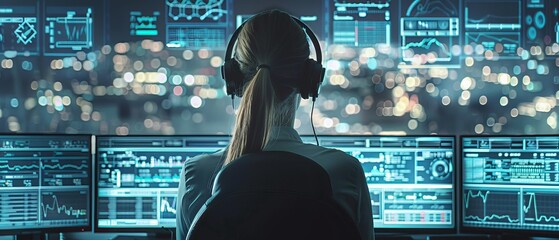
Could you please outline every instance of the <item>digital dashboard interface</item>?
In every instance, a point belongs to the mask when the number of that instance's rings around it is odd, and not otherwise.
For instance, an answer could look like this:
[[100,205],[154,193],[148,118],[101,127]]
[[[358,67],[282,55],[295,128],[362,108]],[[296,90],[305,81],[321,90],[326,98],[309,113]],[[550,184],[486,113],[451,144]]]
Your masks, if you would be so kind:
[[466,227],[501,229],[508,229],[550,231],[559,231],[559,137],[545,136],[529,136],[499,137],[462,137],[463,179],[462,223]]
[[331,5],[332,9],[332,43],[358,47],[370,47],[376,44],[382,44],[391,45],[391,40],[392,26],[390,9],[394,4],[389,0],[379,1],[339,0],[334,0]]
[[97,136],[97,143],[97,200],[97,228],[112,228],[116,229],[131,228],[158,228],[165,227],[172,228],[176,227],[176,199],[182,165],[187,159],[202,154],[212,153],[226,146],[229,140],[228,136],[190,136],[186,137],[172,136],[128,136],[124,137],[112,136]]
[[91,158],[91,135],[0,135],[0,231],[26,230],[52,228],[85,228],[91,226]]
[[[455,180],[454,169],[455,159],[454,154],[455,150],[454,137],[411,136],[389,137],[339,136],[319,136],[320,146],[341,150],[355,157],[361,162],[370,192],[374,224],[375,228],[454,228],[455,208],[454,203],[455,199],[454,192]],[[314,139],[306,138],[302,141],[313,143]]]

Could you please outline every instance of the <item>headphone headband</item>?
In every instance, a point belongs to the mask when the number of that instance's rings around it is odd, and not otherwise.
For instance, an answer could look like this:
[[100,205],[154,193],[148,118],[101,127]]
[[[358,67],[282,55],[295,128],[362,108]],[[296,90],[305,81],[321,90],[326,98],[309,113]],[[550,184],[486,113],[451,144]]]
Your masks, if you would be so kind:
[[[316,52],[316,60],[308,58],[304,64],[303,71],[303,76],[295,83],[288,83],[287,86],[297,89],[302,98],[306,99],[310,97],[314,101],[318,95],[318,91],[324,77],[325,70],[322,65],[322,54],[319,40],[310,27],[297,18],[290,16],[303,30],[310,39]],[[228,43],[223,64],[221,68],[221,73],[226,84],[227,94],[233,97],[236,95],[241,97],[245,83],[245,77],[240,68],[239,62],[233,58],[233,49],[236,44],[238,36],[241,30],[249,19],[239,26],[232,35]],[[275,67],[273,66],[265,65],[269,69]]]
[[[299,19],[295,17],[291,16],[291,17],[297,24],[301,26],[309,37],[312,43],[316,53],[317,62],[321,64],[322,64],[322,52],[321,50],[319,41],[317,37],[310,27],[303,22]],[[241,30],[246,23],[249,19],[248,19],[240,25],[235,31],[232,35],[227,47],[225,55],[225,60],[228,60],[232,58],[233,49],[235,45],[236,41]]]

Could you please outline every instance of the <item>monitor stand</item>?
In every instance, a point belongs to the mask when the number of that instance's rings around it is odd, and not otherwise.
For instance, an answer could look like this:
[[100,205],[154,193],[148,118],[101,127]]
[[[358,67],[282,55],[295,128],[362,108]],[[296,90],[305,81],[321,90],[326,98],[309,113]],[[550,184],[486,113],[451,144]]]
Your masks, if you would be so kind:
[[149,232],[147,236],[118,236],[112,239],[115,240],[175,240],[174,235],[174,233],[169,230],[169,232],[160,232],[150,233]]

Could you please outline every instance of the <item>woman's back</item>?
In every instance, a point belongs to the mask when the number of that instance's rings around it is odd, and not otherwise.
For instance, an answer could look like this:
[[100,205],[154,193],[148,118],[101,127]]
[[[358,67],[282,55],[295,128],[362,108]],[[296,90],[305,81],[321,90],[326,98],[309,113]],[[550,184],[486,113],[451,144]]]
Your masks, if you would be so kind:
[[[275,137],[264,150],[269,151],[287,151],[301,155],[313,160],[323,167],[330,176],[334,198],[350,216],[354,219],[357,224],[363,239],[370,239],[372,234],[372,213],[370,199],[362,168],[357,159],[341,151],[322,147],[312,144],[303,143],[297,132],[293,128],[285,127],[276,127],[272,133]],[[212,186],[218,171],[222,168],[225,155],[223,150],[216,153],[198,156],[187,161],[184,166],[179,189],[179,205],[177,210],[181,218],[177,224],[177,239],[183,240],[191,225],[194,217],[200,208],[211,195]],[[184,234],[182,238],[178,237]]]
[[[219,170],[244,154],[268,150],[289,151],[314,160],[326,170],[331,180],[334,198],[353,218],[358,225],[363,239],[370,239],[372,235],[372,215],[370,198],[362,168],[356,159],[340,151],[303,143],[294,128],[295,114],[300,98],[310,98],[314,101],[318,95],[318,88],[323,79],[324,69],[321,64],[321,55],[320,44],[310,28],[299,20],[282,11],[269,11],[255,15],[244,23],[235,32],[228,46],[222,69],[228,95],[242,97],[238,110],[229,147],[224,151],[213,154],[201,156],[188,160],[184,166],[179,186],[179,206],[177,210],[177,239],[183,240],[192,223],[193,218],[200,208],[211,195],[213,181]],[[312,41],[317,54],[317,60],[309,58],[310,49],[307,37]]]

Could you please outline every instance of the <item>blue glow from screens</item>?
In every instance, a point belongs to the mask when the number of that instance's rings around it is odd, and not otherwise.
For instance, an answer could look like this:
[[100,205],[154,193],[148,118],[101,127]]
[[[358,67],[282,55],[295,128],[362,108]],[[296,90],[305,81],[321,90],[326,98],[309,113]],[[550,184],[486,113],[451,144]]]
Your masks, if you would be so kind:
[[115,229],[132,228],[141,229],[150,228],[159,229],[163,227],[172,228],[176,227],[176,200],[180,174],[184,161],[200,154],[212,153],[228,145],[228,137],[215,136],[211,137],[174,137],[152,136],[148,138],[135,136],[123,137],[108,137],[98,136],[97,140],[98,166],[96,174],[99,180],[98,184],[97,223],[99,228],[111,228]]
[[[397,136],[392,137],[340,136],[319,136],[320,146],[338,149],[355,157],[361,162],[369,189],[372,204],[374,227],[380,229],[397,229],[424,228],[451,229],[455,227],[455,204],[456,198],[454,194],[455,180],[454,137],[419,137]],[[305,136],[302,141],[309,143],[313,142],[313,137]]]
[[34,230],[58,227],[72,227],[81,228],[90,226],[91,208],[91,165],[90,136],[66,136],[56,135],[50,136],[40,135],[13,136],[1,135],[0,140],[0,149],[2,153],[0,161],[0,215],[2,219],[0,223],[0,231],[27,230]]
[[491,229],[513,229],[531,231],[559,231],[559,194],[557,190],[559,186],[559,161],[557,157],[559,150],[559,137],[543,136],[522,136],[504,137],[494,136],[492,137],[464,137],[462,141],[463,162],[462,219],[464,226]]

